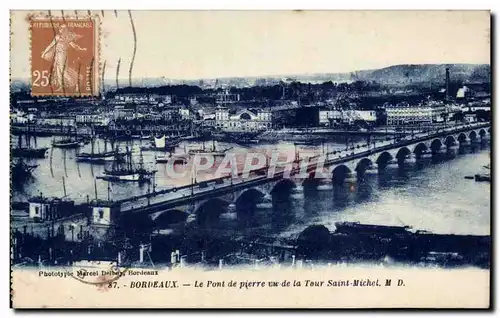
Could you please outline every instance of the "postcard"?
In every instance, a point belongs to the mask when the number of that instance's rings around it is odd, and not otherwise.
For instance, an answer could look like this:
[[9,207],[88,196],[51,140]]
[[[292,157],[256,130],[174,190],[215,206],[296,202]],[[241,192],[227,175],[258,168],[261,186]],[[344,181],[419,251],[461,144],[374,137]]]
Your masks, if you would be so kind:
[[490,309],[491,250],[491,118],[490,11],[170,11],[78,10],[12,11],[10,20],[10,188],[11,306],[16,309],[41,308],[199,308],[363,309],[367,308]]

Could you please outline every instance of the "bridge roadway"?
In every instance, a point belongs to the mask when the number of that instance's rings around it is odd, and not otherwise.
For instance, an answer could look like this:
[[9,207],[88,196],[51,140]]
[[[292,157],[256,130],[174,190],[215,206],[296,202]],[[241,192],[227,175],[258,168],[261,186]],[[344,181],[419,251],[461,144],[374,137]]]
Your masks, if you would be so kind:
[[[263,168],[251,171],[249,178],[244,179],[232,178],[228,176],[222,178],[207,180],[193,185],[187,185],[180,187],[167,189],[148,194],[138,196],[117,201],[115,203],[119,205],[121,212],[132,213],[142,212],[149,213],[153,213],[205,199],[212,198],[240,190],[257,186],[283,178],[286,169],[279,169],[285,165],[291,163],[293,166],[290,172],[290,176],[300,173],[301,161],[296,160],[292,162],[281,163],[276,167],[276,171],[272,177],[268,177],[266,172],[268,167]],[[324,162],[324,167],[334,166],[382,152],[395,149],[445,136],[449,134],[456,134],[472,130],[491,127],[489,123],[478,123],[441,129],[436,132],[425,132],[413,134],[413,137],[409,136],[397,142],[393,140],[382,141],[376,142],[375,146],[369,145],[367,150],[367,144],[363,147],[323,154],[326,159]],[[308,172],[312,171],[316,168],[320,155],[309,158]],[[205,183],[206,187],[200,187],[201,183]]]

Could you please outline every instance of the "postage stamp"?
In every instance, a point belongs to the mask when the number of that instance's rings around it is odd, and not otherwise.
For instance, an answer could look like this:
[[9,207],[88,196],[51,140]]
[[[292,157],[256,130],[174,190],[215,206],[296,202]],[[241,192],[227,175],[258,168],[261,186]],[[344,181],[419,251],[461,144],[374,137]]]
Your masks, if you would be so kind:
[[94,16],[62,17],[45,16],[30,18],[31,54],[31,95],[36,96],[91,96],[99,94],[99,25],[98,18]]

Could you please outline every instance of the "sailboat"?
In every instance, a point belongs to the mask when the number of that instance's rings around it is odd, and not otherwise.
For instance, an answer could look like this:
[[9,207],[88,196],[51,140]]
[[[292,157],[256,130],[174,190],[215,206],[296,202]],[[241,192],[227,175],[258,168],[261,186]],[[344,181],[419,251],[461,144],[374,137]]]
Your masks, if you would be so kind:
[[125,160],[121,160],[117,154],[119,149],[116,149],[115,158],[112,165],[111,169],[105,169],[102,176],[96,178],[101,179],[108,181],[123,181],[142,182],[149,181],[153,177],[157,170],[148,170],[144,168],[142,153],[141,150],[140,161],[137,166],[133,163],[132,156],[132,152],[127,148],[126,154],[125,156]]
[[148,150],[167,151],[176,147],[180,142],[178,139],[171,140],[167,140],[167,137],[164,135],[160,136],[154,136],[154,140],[152,141],[152,145],[148,146],[145,146],[141,147],[141,150],[148,151]]
[[107,142],[106,138],[105,140],[104,152],[95,151],[95,138],[92,138],[91,143],[91,153],[80,153],[76,155],[76,160],[80,162],[87,162],[94,163],[98,164],[108,162],[112,162],[117,157],[121,158],[126,154],[120,153],[117,149],[108,151],[107,146]]
[[171,154],[167,155],[158,155],[155,159],[156,163],[168,163],[173,161],[173,164],[187,164],[188,160],[185,156],[181,155],[177,155],[169,153]]
[[[45,158],[45,155],[49,147],[34,148],[30,146],[30,136],[28,133],[26,136],[26,146],[22,146],[22,137],[23,136],[19,135],[18,140],[18,146],[14,148],[11,149],[11,151],[12,157],[31,158]],[[35,139],[35,146],[36,144],[36,137],[34,137]]]
[[84,143],[80,140],[77,138],[76,129],[75,127],[75,132],[72,136],[71,131],[71,126],[68,130],[68,137],[65,137],[59,140],[53,140],[52,142],[52,146],[58,148],[77,148],[83,145]]
[[207,149],[205,145],[205,142],[203,142],[203,146],[202,149],[190,149],[188,153],[190,154],[188,155],[194,155],[199,154],[217,156],[225,156],[227,151],[228,151],[234,147],[230,147],[223,150],[217,150],[216,144],[214,139],[212,142],[212,149]]
[[166,154],[155,156],[155,159],[156,163],[166,163],[173,162],[173,164],[187,164],[189,155],[188,157],[185,147],[185,154],[177,154],[173,153],[170,151],[168,155]]
[[25,182],[27,180],[32,177],[32,171],[39,165],[31,165],[27,164],[21,159],[10,162],[12,163],[10,168],[11,172],[11,179],[13,184],[21,184]]

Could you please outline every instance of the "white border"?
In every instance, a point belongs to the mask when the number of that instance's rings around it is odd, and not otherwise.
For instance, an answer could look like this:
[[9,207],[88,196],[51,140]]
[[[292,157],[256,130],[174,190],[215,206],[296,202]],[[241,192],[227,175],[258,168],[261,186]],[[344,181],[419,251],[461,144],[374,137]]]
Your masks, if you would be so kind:
[[[364,0],[352,0],[340,2],[313,0],[302,1],[292,0],[283,1],[279,0],[272,1],[268,0],[213,0],[209,1],[197,0],[170,1],[124,0],[117,2],[105,2],[97,0],[87,0],[76,7],[76,9],[176,9],[257,9],[261,10],[278,9],[378,9],[398,9],[409,10],[416,9],[420,10],[429,9],[442,10],[459,9],[478,10],[491,9],[496,19],[492,36],[497,33],[498,15],[500,11],[500,0],[460,0],[448,1],[422,0],[412,3],[401,1],[380,0],[376,1]],[[3,116],[1,116],[0,148],[5,152],[9,144],[9,79],[7,75],[9,71],[9,53],[7,49],[9,45],[9,9],[37,9],[68,8],[68,2],[48,0],[42,1],[18,1],[11,3],[11,7],[1,11],[3,50],[1,50],[2,58],[1,70],[2,78],[0,85],[1,95],[3,99]],[[10,189],[9,184],[8,156],[6,154],[0,157],[1,180],[0,199],[4,207],[1,214],[3,227],[2,251],[0,255],[4,256],[0,278],[4,287],[3,291],[7,294],[9,263],[7,258],[9,247],[9,205],[8,207]],[[13,316],[14,312],[8,309],[8,305],[4,302],[2,316]],[[109,312],[89,312],[84,315],[101,316],[109,314]],[[494,216],[495,239],[500,216]],[[494,111],[494,121],[499,122],[500,111]],[[495,241],[495,259],[498,263],[498,245]],[[264,316],[269,315],[269,313],[257,312],[252,315]],[[425,313],[430,316],[441,315],[443,312]],[[498,307],[498,290],[493,301]],[[495,137],[493,148],[498,149],[498,143]],[[495,278],[499,275],[496,262],[495,264]],[[482,313],[467,313],[468,316],[478,316]],[[498,166],[498,154],[494,163],[496,171]],[[494,51],[493,61],[498,57],[498,52]],[[345,312],[334,312],[335,315],[346,315]],[[69,316],[70,312],[60,312],[59,314]],[[499,84],[495,83],[494,92],[496,92]],[[241,314],[237,312],[228,315],[236,315]],[[179,315],[176,313],[166,313],[170,315]],[[2,0],[2,6],[8,2]],[[495,214],[496,210],[496,204],[493,208]],[[498,286],[495,279],[494,287]],[[204,314],[219,314],[210,312]],[[133,314],[139,316],[141,312]],[[379,313],[380,316],[387,313]],[[493,195],[498,197],[497,192]],[[307,314],[302,312],[298,315]],[[392,313],[398,315],[403,313]],[[114,314],[123,314],[118,312]]]

